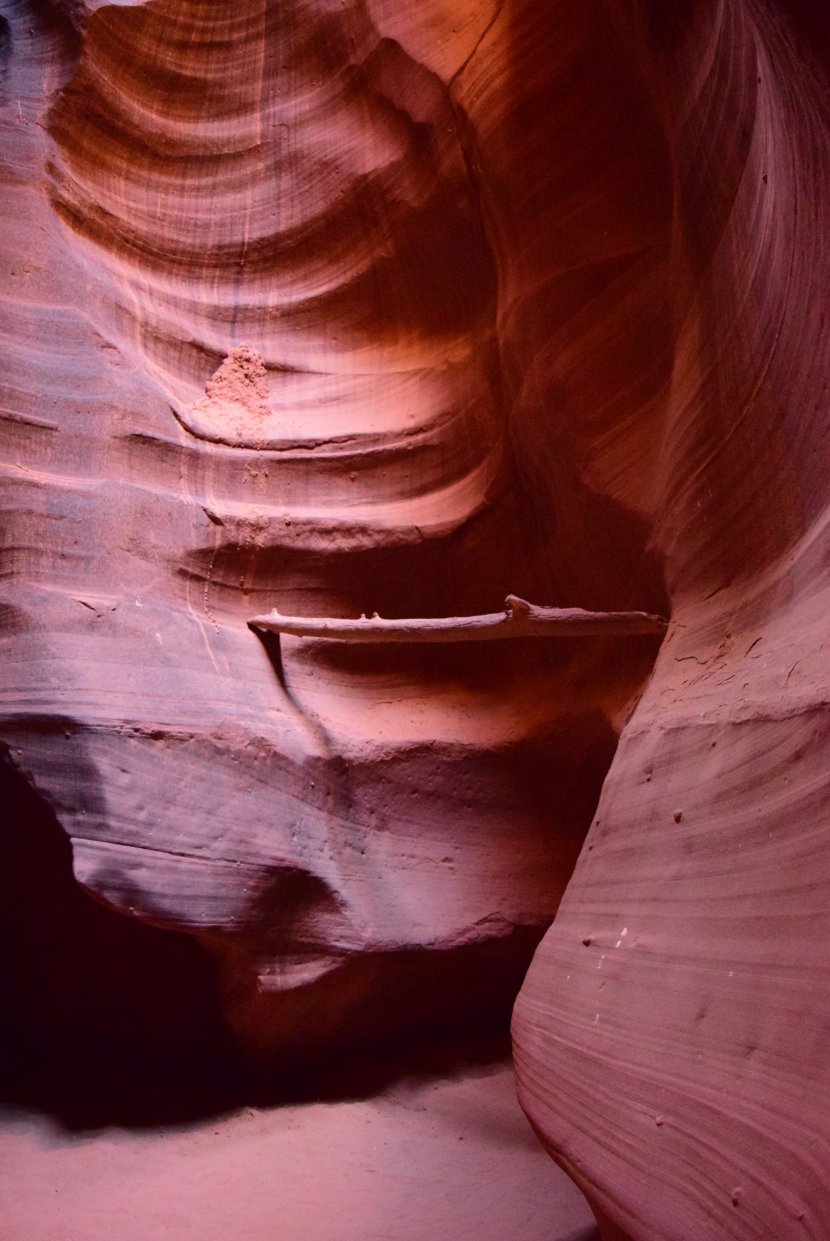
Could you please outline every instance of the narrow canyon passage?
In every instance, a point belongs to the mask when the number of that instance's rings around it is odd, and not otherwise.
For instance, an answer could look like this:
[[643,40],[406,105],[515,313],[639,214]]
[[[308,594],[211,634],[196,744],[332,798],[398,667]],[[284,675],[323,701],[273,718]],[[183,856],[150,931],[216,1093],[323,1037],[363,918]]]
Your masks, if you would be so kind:
[[[811,0],[17,0],[0,2],[0,341],[0,1085],[6,1105],[0,1145],[16,1239],[203,1236],[244,1199],[249,1236],[376,1237],[589,1241],[597,1219],[605,1241],[825,1241],[830,1229],[826,954],[828,923],[827,613],[830,452],[830,250],[830,24]],[[308,1176],[323,1151],[330,1177],[310,1206],[296,1187]],[[507,1058],[511,1013],[518,1102]]]

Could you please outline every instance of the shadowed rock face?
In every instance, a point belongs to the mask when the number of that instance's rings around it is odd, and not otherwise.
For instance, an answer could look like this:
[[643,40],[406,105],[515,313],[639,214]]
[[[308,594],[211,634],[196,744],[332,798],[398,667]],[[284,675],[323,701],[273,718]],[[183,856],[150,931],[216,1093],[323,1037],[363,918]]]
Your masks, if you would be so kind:
[[[195,933],[220,963],[225,1013],[250,1058],[271,1063],[362,1037],[478,1018],[505,1002],[574,875],[521,994],[514,1022],[522,1101],[542,1138],[608,1220],[636,1241],[827,1235],[821,944],[825,941],[823,610],[827,492],[827,90],[799,37],[818,45],[823,26],[806,4],[734,0],[550,2],[171,0],[116,6],[75,1],[57,6],[10,5],[4,113],[7,297],[4,302],[3,489],[8,570],[3,590],[2,735],[13,759],[72,838],[75,877],[109,907],[163,928]],[[251,632],[251,616],[438,618],[498,612],[508,592],[540,604],[673,615],[666,643],[647,636],[368,646]]]

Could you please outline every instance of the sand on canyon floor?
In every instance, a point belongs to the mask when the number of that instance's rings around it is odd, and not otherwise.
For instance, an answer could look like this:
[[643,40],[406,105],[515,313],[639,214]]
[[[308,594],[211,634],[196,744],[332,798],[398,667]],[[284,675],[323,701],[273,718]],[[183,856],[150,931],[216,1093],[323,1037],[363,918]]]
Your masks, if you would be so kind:
[[593,1217],[580,1192],[542,1150],[516,1103],[512,1068],[504,1065],[460,1073],[448,1080],[407,1080],[378,1097],[357,1101],[241,1109],[220,1118],[184,1126],[134,1130],[115,1128],[73,1135],[42,1116],[7,1109],[0,1118],[0,1236],[6,1241],[439,1241],[596,1241]]

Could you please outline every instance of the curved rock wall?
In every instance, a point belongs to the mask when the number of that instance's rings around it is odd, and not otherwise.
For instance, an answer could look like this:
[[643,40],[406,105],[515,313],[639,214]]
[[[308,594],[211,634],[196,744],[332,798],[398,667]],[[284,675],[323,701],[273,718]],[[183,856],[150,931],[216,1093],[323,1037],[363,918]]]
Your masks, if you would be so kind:
[[672,256],[675,338],[670,394],[657,459],[656,538],[664,552],[674,620],[646,691],[622,737],[592,827],[559,912],[530,969],[514,1018],[521,1097],[541,1137],[607,1218],[608,1234],[643,1241],[686,1241],[690,1238],[824,1238],[830,1228],[825,979],[828,856],[826,590],[828,484],[828,339],[827,334],[828,122],[826,86],[767,5],[710,3],[686,6],[685,22],[670,30],[655,22],[642,35],[672,152],[676,204]]
[[[665,611],[659,561],[644,556],[648,522],[621,499],[598,496],[582,476],[563,417],[555,504],[521,480],[542,465],[521,383],[522,348],[544,351],[546,327],[530,338],[534,296],[563,285],[549,318],[563,327],[586,293],[565,287],[575,222],[550,246],[526,202],[533,172],[522,160],[514,57],[531,50],[525,98],[535,161],[544,146],[548,83],[535,27],[491,6],[426,6],[417,17],[391,5],[154,0],[144,5],[13,7],[5,121],[11,286],[4,308],[8,355],[3,421],[6,552],[2,734],[16,764],[49,803],[72,840],[75,875],[88,891],[123,913],[197,935],[221,963],[228,1017],[251,1056],[284,1061],[329,1043],[468,1022],[506,1009],[568,880],[626,716],[652,665],[657,643],[647,636],[355,650],[324,642],[256,637],[245,622],[275,607],[295,615],[430,617],[495,612],[509,592],[543,604]],[[644,296],[628,260],[666,236],[667,180],[657,206],[644,212],[622,184],[595,208],[615,236],[585,252],[599,291],[620,274],[620,298]],[[619,144],[618,98],[633,95],[619,66],[616,95],[597,100],[609,153]],[[590,96],[590,22],[562,52]],[[652,106],[613,166],[612,185],[645,131],[660,143]],[[576,189],[570,172],[551,196],[549,223]],[[665,375],[631,378],[652,401]],[[620,342],[626,366],[637,372],[637,339]],[[613,393],[613,369],[597,380]]]
[[[469,1021],[505,1006],[576,868],[519,999],[515,1027],[521,1098],[542,1139],[594,1201],[609,1230],[640,1241],[827,1236],[823,1031],[825,662],[822,623],[827,499],[827,86],[797,31],[818,39],[822,23],[801,0],[594,0],[590,2],[155,0],[142,4],[9,4],[3,110],[6,296],[1,309],[7,361],[2,397],[4,537],[2,735],[16,765],[49,803],[73,842],[75,877],[114,910],[199,936],[221,963],[227,1015],[251,1057],[284,1061],[340,1042]],[[252,633],[246,622],[273,609],[294,616],[433,618],[497,612],[508,592],[547,605],[673,613],[665,644],[644,636],[370,647]]]

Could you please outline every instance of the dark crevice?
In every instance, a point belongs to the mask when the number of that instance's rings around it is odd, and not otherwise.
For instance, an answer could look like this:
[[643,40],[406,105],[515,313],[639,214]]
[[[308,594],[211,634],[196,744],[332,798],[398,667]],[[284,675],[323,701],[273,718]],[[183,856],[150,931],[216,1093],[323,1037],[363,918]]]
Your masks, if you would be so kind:
[[[188,934],[159,929],[114,912],[88,896],[73,878],[70,842],[53,813],[4,755],[0,759],[0,1105],[46,1112],[74,1131],[114,1125],[135,1127],[188,1123],[244,1105],[360,1098],[383,1089],[404,1075],[441,1076],[467,1066],[493,1063],[510,1055],[509,1021],[516,994],[544,927],[519,928],[505,940],[442,951],[424,949],[359,955],[319,983],[283,994],[277,1002],[285,1011],[285,1039],[257,1070],[237,1055],[222,1014],[217,973],[212,957]],[[308,1040],[307,1007],[322,1004],[337,1016],[316,1040]]]
[[230,1041],[219,1006],[214,962],[191,936],[150,927],[110,911],[88,897],[73,879],[70,842],[48,808],[4,756],[0,761],[0,1097],[7,1103],[41,1108],[62,1118],[67,1125],[85,1127],[120,1122],[170,1122],[212,1112],[228,1103],[238,1088]]

